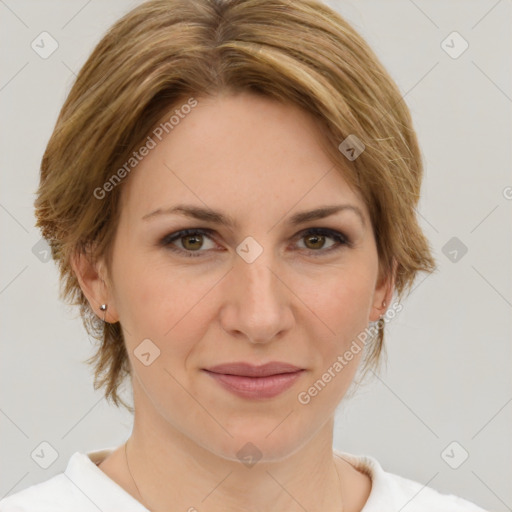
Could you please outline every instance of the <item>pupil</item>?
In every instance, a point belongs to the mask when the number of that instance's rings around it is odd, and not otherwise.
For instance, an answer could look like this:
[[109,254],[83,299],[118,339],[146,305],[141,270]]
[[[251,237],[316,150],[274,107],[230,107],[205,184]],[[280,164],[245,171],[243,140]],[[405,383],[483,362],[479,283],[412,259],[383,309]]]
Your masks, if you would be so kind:
[[199,247],[187,247],[188,240],[192,239],[192,245],[194,245],[194,241],[195,239],[195,243],[200,245],[200,236],[196,235],[189,235],[184,239],[186,240],[185,247],[193,249]]
[[[322,241],[323,235],[311,235],[311,236],[307,238],[309,238],[309,240],[313,240],[313,245],[319,241]],[[320,243],[320,247],[322,244],[323,243]]]

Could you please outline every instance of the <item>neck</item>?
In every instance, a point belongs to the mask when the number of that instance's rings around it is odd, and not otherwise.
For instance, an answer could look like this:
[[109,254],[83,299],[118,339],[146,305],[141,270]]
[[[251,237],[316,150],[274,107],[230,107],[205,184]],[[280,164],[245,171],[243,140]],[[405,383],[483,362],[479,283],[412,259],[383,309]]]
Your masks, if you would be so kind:
[[[232,460],[203,447],[173,427],[154,411],[144,410],[138,414],[136,409],[133,431],[128,443],[129,468],[134,485],[130,490],[133,496],[151,511],[167,510],[171,508],[175,510],[219,512],[243,511],[260,512],[269,512],[286,510],[292,512],[343,511],[342,493],[332,446],[333,420],[329,420],[311,439],[291,454],[261,453],[261,459],[253,465],[247,465],[237,460]],[[339,475],[343,484],[343,471]],[[226,442],[237,443],[232,438]],[[239,442],[242,447],[246,442]]]

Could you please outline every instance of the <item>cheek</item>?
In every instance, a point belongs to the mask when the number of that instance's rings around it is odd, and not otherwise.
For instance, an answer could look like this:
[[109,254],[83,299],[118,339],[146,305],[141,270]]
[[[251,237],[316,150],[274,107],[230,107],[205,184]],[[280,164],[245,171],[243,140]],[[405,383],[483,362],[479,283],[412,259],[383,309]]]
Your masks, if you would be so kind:
[[132,345],[146,338],[151,339],[161,337],[161,333],[165,332],[171,328],[173,319],[169,317],[169,312],[179,309],[180,286],[168,271],[150,263],[142,253],[138,254],[126,241],[121,241],[117,244],[113,258],[113,278],[115,285],[114,298],[120,321],[125,333],[126,340]]
[[353,267],[345,271],[341,271],[322,284],[321,292],[315,293],[312,302],[312,308],[334,333],[333,335],[339,340],[340,336],[345,340],[357,331],[366,327],[368,323],[374,288],[373,274],[369,266],[359,271]]
[[194,348],[194,344],[204,336],[204,330],[208,324],[206,320],[210,310],[208,304],[212,299],[208,292],[219,278],[202,277],[192,278],[189,272],[183,272],[162,262],[149,263],[142,255],[140,258],[134,257],[119,262],[117,277],[118,281],[116,302],[127,345],[131,354],[143,340],[149,339],[160,349],[159,362],[166,367],[183,369],[183,363]]
[[[334,408],[344,396],[354,377],[362,357],[364,344],[361,340],[361,333],[365,332],[368,326],[370,306],[373,293],[373,275],[370,267],[357,271],[351,268],[351,272],[339,272],[336,277],[326,282],[321,294],[317,294],[313,309],[322,320],[318,325],[316,333],[310,333],[311,339],[319,339],[318,334],[327,332],[327,336],[322,334],[320,343],[315,343],[313,356],[317,361],[314,374],[309,384],[313,387],[304,390],[309,398],[315,403],[313,408]],[[310,395],[308,389],[312,390]],[[325,325],[329,327],[327,331]]]

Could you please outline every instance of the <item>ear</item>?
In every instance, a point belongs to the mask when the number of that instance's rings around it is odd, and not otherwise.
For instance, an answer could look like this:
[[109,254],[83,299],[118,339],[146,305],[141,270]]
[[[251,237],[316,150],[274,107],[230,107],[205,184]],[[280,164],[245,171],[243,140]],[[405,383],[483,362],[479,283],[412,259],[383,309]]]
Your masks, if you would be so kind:
[[[71,258],[71,265],[79,283],[81,289],[88,301],[93,311],[103,320],[104,316],[106,322],[113,323],[120,321],[116,308],[111,287],[105,283],[109,282],[106,272],[106,267],[103,260],[93,262],[89,252],[76,252]],[[100,308],[101,304],[106,304],[107,308],[104,313]]]
[[393,258],[392,270],[390,274],[386,276],[380,276],[374,292],[373,302],[370,314],[370,321],[375,322],[379,320],[385,313],[390,305],[393,295],[396,276],[396,272],[398,264],[396,260]]

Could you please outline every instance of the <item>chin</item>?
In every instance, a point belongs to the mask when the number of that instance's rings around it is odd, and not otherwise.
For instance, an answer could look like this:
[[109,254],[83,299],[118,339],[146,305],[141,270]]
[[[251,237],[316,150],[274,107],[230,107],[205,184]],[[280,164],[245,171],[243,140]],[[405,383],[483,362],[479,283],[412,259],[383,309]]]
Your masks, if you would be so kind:
[[251,461],[262,462],[278,462],[287,458],[297,451],[308,440],[310,432],[297,432],[298,425],[290,423],[286,425],[290,418],[281,424],[282,418],[278,421],[272,420],[258,422],[254,419],[234,425],[227,429],[233,437],[224,435],[213,446],[210,437],[208,449],[214,454],[227,460],[244,463],[244,459],[250,465]]

